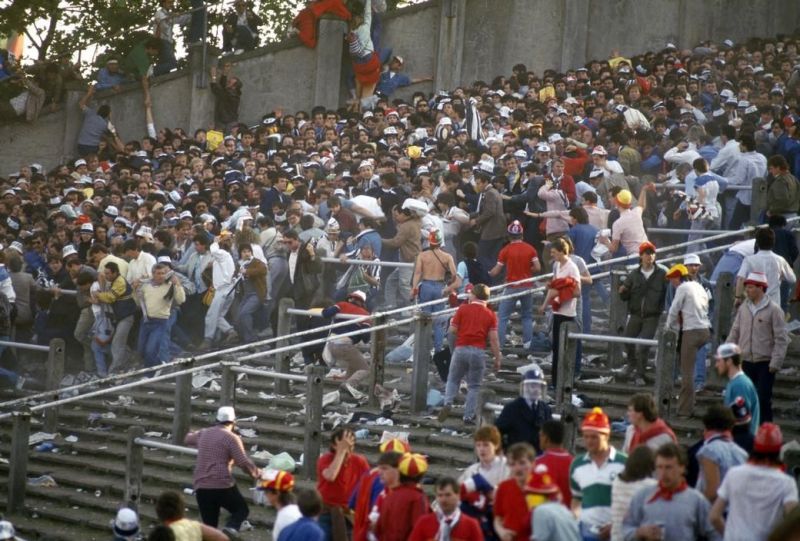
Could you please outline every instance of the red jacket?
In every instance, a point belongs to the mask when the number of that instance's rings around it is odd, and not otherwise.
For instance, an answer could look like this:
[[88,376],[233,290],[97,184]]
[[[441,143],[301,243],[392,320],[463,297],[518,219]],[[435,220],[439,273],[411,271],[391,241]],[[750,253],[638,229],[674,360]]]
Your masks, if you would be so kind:
[[416,522],[429,511],[428,499],[417,483],[403,483],[389,493],[383,501],[380,515],[376,524],[375,533],[377,538],[381,541],[407,541]]
[[574,155],[571,157],[565,154],[562,158],[564,165],[564,174],[572,177],[577,176],[582,176],[585,167],[590,158],[588,154],[585,150],[579,148],[574,151]]
[[551,289],[555,289],[559,292],[556,297],[552,299],[550,303],[554,310],[558,310],[562,304],[571,300],[576,294],[578,290],[578,282],[569,276],[564,278],[559,278],[552,280],[547,287]]
[[[451,530],[450,541],[483,541],[484,538],[477,520],[463,513],[461,513],[458,523]],[[409,541],[438,541],[437,535],[439,530],[439,519],[435,513],[429,513],[418,520],[408,540]]]
[[317,43],[317,21],[324,14],[329,13],[346,21],[350,21],[351,15],[345,6],[342,0],[323,0],[314,3],[302,10],[295,18],[292,23],[299,31],[298,37],[303,44],[310,48],[315,48]]

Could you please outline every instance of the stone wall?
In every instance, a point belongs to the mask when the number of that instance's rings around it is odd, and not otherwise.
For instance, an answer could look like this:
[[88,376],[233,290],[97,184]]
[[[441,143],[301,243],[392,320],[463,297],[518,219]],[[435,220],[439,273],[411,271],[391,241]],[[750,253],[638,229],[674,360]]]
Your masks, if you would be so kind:
[[[605,57],[615,48],[625,55],[662,48],[669,41],[680,47],[691,47],[702,39],[739,41],[751,36],[766,36],[794,32],[797,26],[800,7],[795,0],[490,0],[433,0],[389,14],[384,18],[384,45],[405,58],[407,73],[414,79],[431,79],[401,90],[397,96],[407,98],[415,91],[431,92],[509,73],[513,65],[521,62],[537,72],[550,67],[573,68],[594,57]],[[244,90],[239,119],[248,124],[256,124],[264,113],[279,107],[291,112],[320,104],[330,107],[343,104],[347,97],[341,74],[342,38],[346,26],[341,21],[321,20],[319,31],[320,42],[316,50],[307,49],[294,39],[237,56],[234,72],[243,80]],[[0,126],[0,176],[16,170],[21,163],[38,162],[50,167],[73,155],[81,118],[77,105],[81,92],[72,91],[61,111],[45,114],[34,124],[13,124]],[[202,85],[202,54],[194,50],[189,69],[157,79],[152,89],[157,126],[180,127],[191,130],[209,126],[213,120],[213,96],[209,88]],[[118,94],[99,94],[97,102],[110,102],[118,131],[125,140],[141,137],[146,132],[140,89],[134,83]]]

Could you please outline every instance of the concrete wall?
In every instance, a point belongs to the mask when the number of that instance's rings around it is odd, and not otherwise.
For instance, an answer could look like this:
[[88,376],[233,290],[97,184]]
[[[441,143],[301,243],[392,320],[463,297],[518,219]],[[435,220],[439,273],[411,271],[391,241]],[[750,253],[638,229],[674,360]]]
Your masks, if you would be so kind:
[[[615,48],[628,55],[649,50],[661,50],[668,41],[684,49],[703,39],[743,41],[746,37],[793,33],[798,25],[800,5],[793,0],[433,0],[386,15],[383,44],[406,59],[406,70],[412,79],[434,78],[399,91],[397,97],[408,99],[414,91],[430,92],[510,73],[512,65],[521,62],[537,72],[554,67],[564,69],[581,65],[589,59],[606,57]],[[250,125],[257,123],[263,114],[281,106],[287,111],[308,110],[317,102],[329,106],[342,105],[347,97],[341,84],[341,59],[343,24],[337,21],[321,21],[319,45],[315,51],[305,48],[295,39],[237,56],[234,72],[245,83],[239,118]],[[72,154],[81,119],[76,106],[80,94],[72,93],[63,111],[45,114],[34,125],[18,124],[0,126],[0,175],[17,169],[19,163],[39,162],[51,167]],[[209,126],[213,119],[213,97],[209,88],[199,88],[199,53],[191,59],[192,68],[156,80],[152,95],[158,127],[182,127],[190,130]],[[123,139],[140,137],[145,131],[140,89],[134,85],[119,94],[100,95],[98,100],[111,103],[115,123]]]

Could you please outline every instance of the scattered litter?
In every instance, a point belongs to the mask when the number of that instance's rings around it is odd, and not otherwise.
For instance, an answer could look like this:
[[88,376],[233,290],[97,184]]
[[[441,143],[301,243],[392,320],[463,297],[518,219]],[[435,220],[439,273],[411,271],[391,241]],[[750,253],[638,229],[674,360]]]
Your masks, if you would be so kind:
[[571,397],[571,401],[574,406],[578,408],[579,408],[583,407],[584,403],[584,402],[581,398],[574,394]]
[[37,432],[29,436],[28,446],[37,444],[45,441],[53,440],[59,435],[56,433]]
[[354,435],[357,440],[362,440],[366,439],[370,437],[370,433],[369,429],[364,428],[356,431],[355,431]]
[[184,494],[191,496],[194,494],[194,490],[191,488],[184,488],[183,491]]
[[322,415],[322,419],[326,422],[332,425],[330,428],[332,430],[342,424],[346,424],[350,422],[353,416],[353,413],[346,413],[330,412]]
[[327,376],[331,379],[339,379],[343,378],[346,374],[346,370],[339,369],[335,368],[332,368],[327,374]]
[[215,403],[217,401],[214,399],[208,399],[207,398],[206,403],[211,404]]
[[98,447],[97,450],[106,450],[109,448],[106,446],[100,446],[102,447]]
[[50,452],[57,448],[56,447],[54,443],[52,441],[48,441],[40,444],[33,449],[37,452]]
[[65,441],[69,443],[77,443],[79,440],[77,436],[72,435],[65,437]]
[[247,378],[247,374],[243,373],[239,373],[236,378],[236,381],[239,382]]
[[175,408],[173,407],[170,407],[166,408],[166,411],[169,412],[174,412],[175,410]]
[[290,472],[290,473],[294,471],[296,467],[296,462],[290,454],[286,452],[282,452],[272,457],[269,462],[269,468]]
[[343,386],[346,391],[356,400],[360,401],[366,398],[366,394],[360,391],[351,385],[346,383]]
[[273,400],[277,397],[273,394],[269,394],[263,391],[260,391],[258,395],[260,399],[265,400]]
[[392,410],[397,406],[400,401],[400,396],[397,389],[389,389],[377,384],[375,386],[375,395],[378,397],[381,410]]
[[145,432],[144,435],[145,437],[154,438],[160,438],[164,435],[163,434],[162,432],[151,431],[149,432]]
[[265,450],[250,453],[251,458],[260,460],[269,461],[273,458],[273,454]]
[[596,384],[601,385],[605,385],[614,381],[614,376],[600,376],[600,377],[589,379],[582,380],[582,383]]
[[100,490],[96,490],[94,494],[96,498],[100,498],[102,495],[102,491]]
[[116,401],[111,402],[107,402],[108,405],[115,406],[129,407],[135,404],[133,397],[123,395],[119,395]]
[[32,478],[28,478],[27,482],[28,486],[48,488],[58,487],[58,485],[53,477],[49,475],[43,475],[38,477]]
[[0,463],[8,465],[9,463],[8,459],[0,458]]
[[376,419],[375,424],[381,426],[393,426],[395,422],[391,419],[383,417],[378,417],[380,418]]
[[428,407],[438,407],[442,405],[444,400],[444,396],[439,390],[435,389],[429,389],[426,402]]
[[323,408],[327,406],[335,404],[339,402],[341,397],[338,390],[324,394],[322,400],[322,404]]
[[393,432],[384,430],[382,434],[379,443],[382,444],[392,439],[398,439],[407,443],[409,442],[409,432]]
[[219,383],[215,381],[211,381],[211,382],[208,388],[210,392],[219,392],[221,391],[221,387]]
[[215,378],[205,372],[199,372],[192,375],[192,387],[195,389],[199,389],[205,387],[208,383],[213,382]]
[[258,417],[256,416],[250,416],[252,417],[243,418],[239,418],[237,419],[237,423],[246,422],[254,422],[256,421]]
[[238,431],[240,436],[244,437],[245,438],[254,438],[258,435],[254,429],[246,428],[239,428]]

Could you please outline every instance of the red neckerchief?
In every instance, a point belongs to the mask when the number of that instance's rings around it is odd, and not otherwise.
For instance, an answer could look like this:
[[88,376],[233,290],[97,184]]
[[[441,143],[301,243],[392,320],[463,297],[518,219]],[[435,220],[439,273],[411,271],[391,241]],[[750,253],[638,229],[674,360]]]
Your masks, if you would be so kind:
[[654,494],[648,501],[647,503],[651,503],[655,501],[660,498],[662,498],[666,501],[671,501],[674,494],[679,493],[687,489],[688,485],[685,479],[675,488],[671,489],[663,486],[662,482],[659,482],[657,491]]

